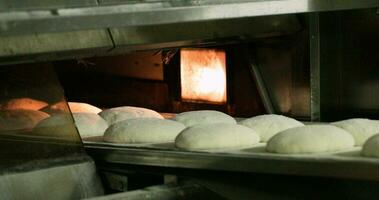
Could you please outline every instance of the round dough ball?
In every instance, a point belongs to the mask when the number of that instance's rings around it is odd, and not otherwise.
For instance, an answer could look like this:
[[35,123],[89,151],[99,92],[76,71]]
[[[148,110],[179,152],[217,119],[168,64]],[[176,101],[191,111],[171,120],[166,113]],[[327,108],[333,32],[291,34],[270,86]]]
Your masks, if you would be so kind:
[[343,129],[350,133],[354,138],[355,140],[355,145],[358,146],[362,146],[368,138],[369,138],[377,133],[379,133],[379,122],[374,120],[355,118],[356,119],[351,119],[339,121],[338,122],[330,123],[333,125]]
[[102,136],[107,128],[108,128],[108,125],[106,121],[98,115],[93,113],[73,113],[73,117],[75,122],[76,127],[78,128],[79,133],[81,137],[85,137]]
[[34,128],[33,133],[37,135],[48,136],[52,136],[66,138],[73,138],[77,137],[77,132],[74,123],[70,114],[55,114],[50,117],[43,120]]
[[69,102],[66,105],[66,102],[59,102],[44,108],[43,110],[48,113],[55,114],[59,113],[57,114],[69,113],[69,111],[67,105],[68,104],[69,107],[71,112],[74,113],[92,113],[97,114],[101,112],[102,111],[101,109],[94,106],[86,103],[74,102]]
[[173,119],[174,120],[182,123],[187,127],[188,127],[201,124],[224,123],[231,124],[236,124],[236,120],[232,117],[224,113],[218,111],[208,110],[203,110],[199,111],[194,111],[184,112],[176,115]]
[[272,137],[276,134],[287,129],[291,128],[304,126],[304,124],[294,119],[285,116],[272,114],[268,114],[266,115],[262,115],[249,118],[238,123],[242,125],[248,127],[252,129],[258,133],[262,142],[266,142]]
[[266,147],[266,151],[275,153],[288,154],[320,153],[325,152],[332,152],[346,149],[354,147],[354,139],[349,133],[344,130],[334,126],[328,125],[306,125],[308,126],[299,127],[288,129],[277,134],[271,138],[268,142]]
[[242,148],[249,147],[259,142],[259,135],[253,130],[249,128],[239,125],[234,124],[216,123],[211,124],[202,124],[189,127],[182,131],[177,137],[175,141],[176,147],[187,150],[206,150],[223,149]]
[[36,111],[41,109],[47,106],[48,104],[45,102],[29,98],[19,98],[15,99],[12,99],[3,104],[2,103],[1,109],[4,110],[15,110],[19,109],[28,110],[34,110]]
[[375,134],[375,135],[369,138],[364,144],[362,148],[361,154],[362,156],[371,157],[379,157],[379,134]]
[[171,120],[162,119],[146,118],[136,118],[134,119],[130,119],[119,122],[112,125],[105,131],[104,136],[104,141],[108,142],[117,143],[156,143],[173,142],[178,134],[186,127],[182,124]]
[[101,112],[102,110],[99,108],[92,105],[86,103],[74,102],[68,102],[69,107],[72,113],[92,113],[97,114]]
[[154,118],[163,119],[163,117],[157,112],[149,109],[138,107],[126,106],[122,106],[124,107],[118,107],[105,110],[99,113],[100,116],[107,121],[108,124],[111,125],[117,122],[119,122],[127,119],[140,118]]
[[1,110],[0,113],[0,131],[20,130],[31,129],[35,127],[39,122],[49,117],[49,115],[45,113],[40,111],[28,110],[22,110],[18,109],[20,110]]

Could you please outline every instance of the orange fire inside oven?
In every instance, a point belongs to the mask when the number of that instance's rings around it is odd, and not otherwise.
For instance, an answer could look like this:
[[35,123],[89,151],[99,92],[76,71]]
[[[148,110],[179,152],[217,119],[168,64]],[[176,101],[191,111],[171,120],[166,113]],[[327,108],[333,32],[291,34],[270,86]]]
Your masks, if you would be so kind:
[[212,49],[182,49],[180,54],[181,60],[180,68],[181,70],[181,96],[184,101],[201,101],[219,103],[224,103],[227,101],[226,78],[226,56],[225,51]]

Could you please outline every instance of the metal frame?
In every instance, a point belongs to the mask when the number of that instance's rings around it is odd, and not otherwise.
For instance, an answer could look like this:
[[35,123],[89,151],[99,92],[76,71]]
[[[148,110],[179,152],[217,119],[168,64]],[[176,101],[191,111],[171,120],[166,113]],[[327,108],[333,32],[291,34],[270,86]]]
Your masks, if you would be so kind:
[[178,1],[170,0],[157,2],[113,5],[105,6],[82,7],[72,8],[61,8],[45,10],[23,11],[14,11],[0,12],[0,36],[6,35],[23,34],[32,34],[50,32],[69,31],[89,29],[149,25],[168,24],[175,23],[238,18],[297,13],[329,11],[349,9],[372,8],[379,7],[379,1],[375,0],[281,0],[230,0],[226,1],[208,0],[197,0],[190,1],[182,0]]
[[257,86],[258,92],[261,98],[263,105],[265,109],[268,114],[272,114],[276,113],[272,102],[272,98],[270,96],[269,91],[264,80],[263,79],[262,74],[257,63],[253,61],[254,60],[250,57],[254,54],[250,51],[249,51],[247,47],[244,50],[245,56],[247,57],[249,70],[251,75],[253,78]]
[[310,88],[311,102],[310,100],[311,121],[321,121],[320,104],[320,87],[321,89],[320,82],[320,36],[319,17],[319,13],[311,13],[309,16],[309,28],[310,36],[309,40],[310,44]]
[[100,163],[105,162],[111,164],[118,164],[148,166],[174,168],[225,171],[238,172],[261,173],[306,176],[313,176],[343,178],[366,180],[379,180],[379,163],[377,159],[345,156],[316,156],[300,157],[282,156],[273,154],[261,153],[238,154],[222,153],[194,152],[171,150],[144,148],[139,148],[111,147],[102,145],[90,144],[85,144],[86,152],[96,161]]

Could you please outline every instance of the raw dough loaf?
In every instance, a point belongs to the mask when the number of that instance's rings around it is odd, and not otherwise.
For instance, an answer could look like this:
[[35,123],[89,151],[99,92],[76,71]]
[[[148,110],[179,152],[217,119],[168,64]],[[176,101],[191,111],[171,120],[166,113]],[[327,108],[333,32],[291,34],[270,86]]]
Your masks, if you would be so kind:
[[[76,126],[81,137],[85,137],[102,136],[109,125],[101,117],[96,114],[90,113],[73,113],[74,122]],[[38,124],[37,128],[41,128],[39,132],[40,135],[58,135],[62,136],[65,135],[74,134],[72,119],[69,114],[57,114],[53,116],[46,119],[39,124]]]
[[368,138],[379,132],[379,122],[375,120],[364,119],[358,118],[354,118],[356,119],[351,119],[339,121],[338,122],[330,123],[333,125],[341,128],[345,130],[351,134],[354,137],[356,146],[362,146]]
[[226,149],[241,148],[250,147],[255,144],[259,142],[259,135],[253,130],[249,128],[239,125],[234,124],[216,123],[211,124],[203,124],[197,125],[187,128],[180,133],[177,137],[175,141],[176,147],[187,150],[203,150]]
[[108,125],[106,121],[98,115],[93,113],[73,113],[75,124],[78,129],[79,133],[81,137],[85,137],[102,136],[107,128],[108,128]]
[[299,127],[288,129],[277,134],[271,138],[268,142],[266,147],[266,151],[275,153],[288,154],[320,153],[325,152],[332,152],[352,148],[354,145],[354,139],[349,133],[344,130],[334,126],[328,125],[306,125],[308,126]]
[[160,114],[155,111],[148,109],[139,107],[125,106],[123,107],[118,107],[105,110],[99,113],[100,116],[107,121],[109,125],[111,125],[117,122],[122,121],[127,119],[140,118],[154,118],[163,119],[163,118]]
[[[74,102],[68,102],[68,105],[72,113],[92,113],[97,114],[101,112],[102,111],[101,109],[94,106],[86,103]],[[65,113],[69,113],[66,102],[58,102],[43,109],[43,111],[53,114],[61,113],[61,114]]]
[[376,134],[368,139],[364,144],[362,148],[361,154],[362,156],[371,157],[379,157],[379,134]]
[[238,123],[242,125],[248,127],[252,129],[258,133],[262,142],[267,142],[271,137],[280,132],[290,128],[299,127],[304,126],[304,124],[294,119],[280,115],[270,114],[266,114],[268,115],[262,115],[243,120],[244,121],[242,121]]
[[50,117],[43,120],[34,128],[33,132],[35,135],[48,136],[58,137],[70,139],[72,138],[77,139],[77,134],[76,129],[74,123],[70,114],[55,114]]
[[162,119],[146,118],[136,118],[134,119],[130,119],[119,122],[112,125],[105,131],[104,137],[104,141],[108,142],[117,143],[156,143],[173,142],[178,134],[186,127],[182,124],[171,120]]
[[68,102],[69,107],[72,113],[92,113],[97,114],[101,112],[102,110],[99,108],[92,105],[86,103],[74,102]]
[[48,104],[45,102],[29,98],[18,98],[16,99],[12,99],[3,104],[2,103],[1,109],[4,110],[15,110],[19,109],[28,110],[34,110],[36,111],[41,109],[42,108],[47,106]]
[[39,122],[49,117],[49,115],[45,113],[40,111],[28,110],[1,110],[0,113],[0,131],[22,130],[31,129],[35,127]]
[[174,120],[182,123],[187,127],[188,127],[200,124],[222,123],[232,124],[236,124],[236,123],[235,119],[228,115],[224,113],[218,111],[206,110],[202,110],[200,111],[194,111],[184,112],[177,115],[172,119]]

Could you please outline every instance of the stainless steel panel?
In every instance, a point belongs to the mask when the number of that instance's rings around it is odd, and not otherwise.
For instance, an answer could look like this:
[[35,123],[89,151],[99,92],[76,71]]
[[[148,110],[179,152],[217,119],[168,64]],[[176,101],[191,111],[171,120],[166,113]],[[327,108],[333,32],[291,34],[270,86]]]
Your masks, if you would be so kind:
[[235,20],[223,20],[200,22],[173,24],[154,26],[146,26],[122,28],[115,28],[111,29],[112,36],[117,48],[115,49],[126,50],[154,49],[193,45],[200,44],[206,44],[210,45],[215,44],[221,44],[224,42],[230,42],[244,40],[249,40],[259,38],[279,36],[293,33],[299,31],[301,27],[300,23],[295,15],[284,15],[282,16],[272,16],[252,18],[247,18]]
[[[32,170],[51,160],[67,157],[84,155],[84,149],[82,145],[81,139],[77,130],[65,99],[64,92],[55,73],[53,66],[49,64],[41,63],[32,65],[0,66],[0,104],[2,104],[0,111],[0,175],[4,172],[15,170]],[[43,112],[42,109],[59,101],[62,115],[51,112]],[[44,123],[43,121],[54,116],[59,118],[59,123]],[[35,105],[36,100],[40,105],[32,110],[18,110],[15,108],[28,109],[26,105]]]
[[359,1],[353,0],[264,0],[254,0],[204,1],[189,1],[181,0],[179,1],[168,1],[149,3],[123,4],[117,5],[77,8],[69,8],[57,9],[53,11],[44,10],[34,11],[4,12],[0,13],[0,35],[38,33],[60,31],[68,31],[86,29],[149,25],[165,24],[225,19],[283,14],[351,9],[379,7],[379,1],[375,0],[363,0]]
[[[74,58],[81,57],[77,54],[81,51],[91,49],[87,54],[93,55],[102,54],[113,48],[113,44],[107,30],[88,30],[86,31],[82,31],[59,33],[51,33],[20,36],[12,36],[0,37],[0,65],[5,64],[32,61],[38,61],[60,59],[63,57],[72,57]],[[61,52],[67,52],[65,54]]]
[[118,164],[140,165],[166,167],[174,167],[188,169],[219,170],[239,172],[264,173],[289,175],[312,176],[347,178],[367,180],[379,180],[379,160],[374,158],[368,158],[360,157],[357,149],[340,153],[320,155],[281,155],[264,152],[264,147],[255,147],[238,151],[208,152],[196,152],[182,151],[166,144],[154,144],[148,145],[140,144],[135,145],[131,144],[130,147],[120,146],[110,144],[106,145],[103,143],[97,144],[93,142],[85,142],[85,148],[89,155],[95,159],[95,161]]
[[152,186],[136,190],[132,190],[128,192],[118,193],[97,197],[85,199],[86,200],[149,200],[153,199],[158,200],[166,200],[183,199],[216,200],[224,200],[222,198],[206,188],[206,187],[193,183],[187,183],[180,185],[162,185]]
[[91,6],[96,6],[98,1],[94,0],[37,0],[39,1],[33,0],[24,0],[20,1],[16,0],[1,0],[0,3],[0,12],[2,11],[7,12],[5,11],[24,10],[28,10],[47,9],[68,8],[76,7]]
[[313,13],[309,15],[309,21],[310,43],[310,96],[311,100],[310,101],[311,121],[320,121],[320,83],[320,41],[319,18],[319,13]]
[[275,114],[276,112],[273,106],[272,102],[272,98],[270,98],[269,92],[263,79],[261,71],[257,65],[253,60],[251,57],[251,53],[250,51],[246,49],[245,52],[244,52],[247,57],[248,62],[249,66],[248,65],[251,75],[255,81],[260,96],[264,107],[267,113],[270,114]]
[[100,5],[104,5],[119,4],[127,4],[144,3],[149,3],[164,2],[168,0],[98,0]]
[[53,199],[57,200],[76,199],[80,199],[98,196],[104,194],[100,179],[96,172],[95,163],[87,156],[81,156],[83,157],[70,158],[66,158],[59,161],[58,165],[45,166],[41,169],[29,171],[21,171],[2,174],[0,176],[0,199],[23,199],[27,200],[38,199]]

